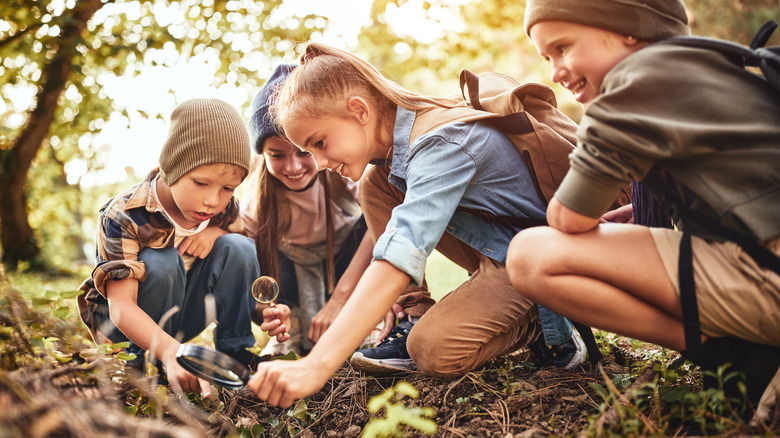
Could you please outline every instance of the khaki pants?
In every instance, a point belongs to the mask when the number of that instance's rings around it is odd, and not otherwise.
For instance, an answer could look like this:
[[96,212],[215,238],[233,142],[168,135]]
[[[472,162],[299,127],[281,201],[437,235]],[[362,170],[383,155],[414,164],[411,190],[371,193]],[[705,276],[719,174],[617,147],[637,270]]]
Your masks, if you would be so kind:
[[[485,256],[446,232],[436,247],[444,256],[472,274],[468,280],[436,303],[424,287],[406,289],[398,301],[407,315],[421,317],[411,331],[407,341],[407,348],[418,369],[426,374],[445,376],[461,375],[476,368],[495,357],[515,351],[536,339],[541,333],[536,306],[517,292],[510,283],[504,265]],[[403,202],[404,194],[388,182],[388,167],[368,167],[360,181],[359,197],[369,231],[374,241],[384,232],[393,208]]]
[[[767,345],[780,346],[780,275],[759,265],[735,243],[729,241],[721,243],[707,241],[694,236],[692,240],[694,279],[702,333],[711,337],[732,336]],[[682,236],[681,232],[668,229],[651,228],[651,234],[670,278],[679,296],[679,278],[678,274],[679,244]],[[764,245],[775,254],[780,254],[780,237]]]

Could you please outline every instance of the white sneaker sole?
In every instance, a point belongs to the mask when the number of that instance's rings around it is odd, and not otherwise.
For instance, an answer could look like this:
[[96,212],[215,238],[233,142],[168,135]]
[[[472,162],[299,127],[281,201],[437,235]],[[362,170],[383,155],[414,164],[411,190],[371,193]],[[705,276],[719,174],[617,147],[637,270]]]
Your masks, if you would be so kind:
[[584,362],[587,354],[587,348],[582,338],[575,328],[572,332],[572,340],[574,341],[577,351],[569,364],[565,366],[565,369],[570,369],[579,365]]
[[361,352],[355,352],[350,359],[350,364],[354,370],[362,371],[368,374],[372,374],[394,373],[400,371],[414,371],[416,368],[412,359],[374,359],[365,357]]

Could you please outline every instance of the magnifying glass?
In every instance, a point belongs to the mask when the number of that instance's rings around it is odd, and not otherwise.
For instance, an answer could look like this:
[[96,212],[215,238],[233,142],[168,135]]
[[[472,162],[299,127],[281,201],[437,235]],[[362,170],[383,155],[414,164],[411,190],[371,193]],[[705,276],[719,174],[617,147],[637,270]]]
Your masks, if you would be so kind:
[[251,287],[251,292],[254,298],[260,303],[269,305],[271,307],[276,307],[275,301],[279,293],[279,288],[278,284],[274,278],[267,276],[261,276],[254,281]]
[[275,301],[279,293],[279,287],[277,282],[272,277],[266,276],[261,276],[254,281],[251,287],[251,293],[256,300],[261,303],[270,305],[271,307],[275,307],[276,305]]
[[229,389],[239,389],[246,385],[252,376],[250,369],[226,354],[203,346],[190,344],[181,344],[176,354],[177,362],[188,372],[211,383]]

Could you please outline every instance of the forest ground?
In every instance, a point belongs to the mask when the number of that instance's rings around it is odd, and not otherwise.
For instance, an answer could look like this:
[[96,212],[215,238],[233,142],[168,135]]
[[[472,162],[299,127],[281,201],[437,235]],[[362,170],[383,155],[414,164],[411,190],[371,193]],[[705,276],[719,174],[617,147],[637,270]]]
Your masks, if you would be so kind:
[[[752,408],[725,399],[719,390],[702,390],[699,370],[687,363],[673,368],[676,355],[659,347],[597,331],[596,337],[605,359],[596,368],[588,365],[570,370],[537,370],[526,350],[497,359],[459,378],[440,379],[413,372],[390,376],[368,376],[344,364],[320,390],[287,409],[272,407],[258,400],[248,389],[228,390],[215,387],[211,398],[175,393],[152,373],[143,376],[127,371],[122,355],[91,343],[69,304],[77,292],[45,290],[33,297],[0,277],[0,437],[123,437],[127,436],[202,437],[287,437],[427,436],[426,430],[440,437],[647,436],[780,436],[780,416],[776,407],[765,424],[749,425]],[[35,280],[21,288],[38,287]]]

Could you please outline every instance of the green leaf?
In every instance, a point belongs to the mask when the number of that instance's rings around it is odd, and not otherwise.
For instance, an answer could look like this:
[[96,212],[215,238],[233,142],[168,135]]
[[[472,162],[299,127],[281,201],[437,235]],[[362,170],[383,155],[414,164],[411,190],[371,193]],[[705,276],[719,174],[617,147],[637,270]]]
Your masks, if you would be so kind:
[[137,355],[132,353],[128,353],[123,351],[117,354],[117,358],[122,360],[129,361],[135,359],[136,359]]
[[63,291],[59,293],[61,298],[66,299],[70,299],[75,298],[84,292],[77,290],[69,290],[67,291]]

